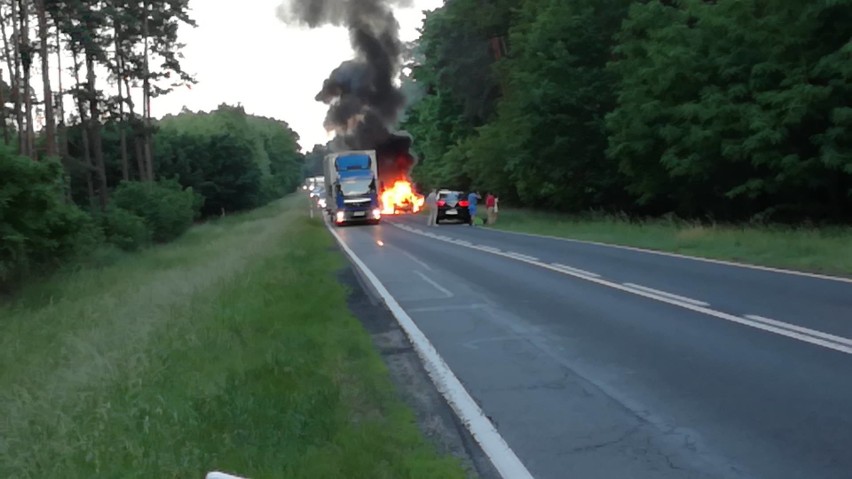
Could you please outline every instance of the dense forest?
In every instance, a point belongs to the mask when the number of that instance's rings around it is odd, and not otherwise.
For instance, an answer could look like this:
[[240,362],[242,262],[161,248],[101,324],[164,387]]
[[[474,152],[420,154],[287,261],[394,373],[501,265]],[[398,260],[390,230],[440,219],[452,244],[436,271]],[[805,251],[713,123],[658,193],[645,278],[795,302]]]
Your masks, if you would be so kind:
[[852,222],[852,0],[644,0],[453,0],[427,15],[404,82],[420,87],[403,127],[414,135],[419,162],[414,175],[419,184],[490,190],[516,205],[569,212],[606,211],[641,216],[670,214],[704,220],[772,222]]
[[295,189],[303,175],[303,159],[295,132],[283,121],[249,115],[239,106],[223,105],[209,113],[187,111],[158,120],[151,118],[151,102],[179,88],[190,88],[196,81],[182,66],[178,30],[196,25],[189,15],[188,0],[141,1],[103,0],[0,0],[0,35],[2,39],[0,70],[0,219],[0,290],[9,287],[28,275],[44,271],[104,249],[104,245],[130,250],[176,238],[197,220],[256,207]]

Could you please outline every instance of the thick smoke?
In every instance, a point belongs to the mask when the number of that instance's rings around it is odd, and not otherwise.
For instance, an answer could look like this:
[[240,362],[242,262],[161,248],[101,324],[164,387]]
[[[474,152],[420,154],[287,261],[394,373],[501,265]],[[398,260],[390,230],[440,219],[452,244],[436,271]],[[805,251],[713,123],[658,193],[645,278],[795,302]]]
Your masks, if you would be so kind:
[[[394,150],[394,158],[404,153],[407,157],[411,138],[393,133],[399,114],[405,103],[405,97],[393,83],[400,70],[403,45],[399,38],[399,25],[392,11],[391,6],[410,6],[411,0],[286,0],[278,9],[278,16],[284,23],[305,25],[312,28],[327,25],[343,26],[349,29],[351,45],[356,53],[356,58],[344,62],[326,79],[315,99],[330,105],[324,124],[325,129],[337,133],[331,147],[336,150],[359,149]],[[404,152],[398,152],[396,148],[405,143]],[[381,161],[380,168],[387,162]]]

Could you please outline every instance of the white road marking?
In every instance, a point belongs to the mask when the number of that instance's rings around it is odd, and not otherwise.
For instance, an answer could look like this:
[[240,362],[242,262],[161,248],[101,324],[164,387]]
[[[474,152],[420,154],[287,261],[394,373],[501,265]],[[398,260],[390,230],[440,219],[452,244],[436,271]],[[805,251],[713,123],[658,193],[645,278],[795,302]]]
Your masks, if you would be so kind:
[[245,479],[245,478],[217,471],[213,471],[206,475],[205,479]]
[[432,269],[429,265],[408,252],[403,250],[400,250],[404,255],[408,257],[419,265],[423,267],[423,268],[431,271]]
[[601,276],[599,274],[587,271],[558,263],[551,263],[551,265],[557,268],[563,269],[567,271],[573,272],[577,274],[584,275],[596,278],[598,278]]
[[413,272],[419,276],[425,281],[431,285],[436,289],[444,294],[448,298],[454,297],[454,294],[431,279],[423,273],[419,271],[415,270]]
[[455,240],[454,242],[457,244],[465,246],[473,246],[473,244],[467,241],[463,240]]
[[345,243],[340,235],[327,223],[329,230],[352,261],[372,285],[383,300],[411,341],[433,382],[488,457],[503,479],[533,479],[533,477],[461,383],[425,335],[411,318],[401,307],[375,275],[364,263]]
[[512,257],[528,261],[539,262],[538,258],[531,256],[519,253],[513,252],[507,252],[506,255]]
[[[852,355],[852,348],[835,342],[827,341],[811,335],[801,334],[792,330],[752,319],[741,317],[711,309],[705,306],[684,301],[626,286],[606,280],[577,273],[535,260],[503,252],[488,252],[492,254],[509,258],[560,273],[619,290],[701,313],[710,316],[784,336]],[[470,248],[477,249],[474,245]]]
[[787,323],[756,315],[744,315],[745,318],[779,327],[788,329],[841,344],[852,346],[852,339],[847,338],[807,328],[792,324]]
[[631,283],[623,283],[625,286],[637,289],[653,294],[666,297],[683,302],[700,306],[709,306],[709,304],[705,302],[674,294],[659,290]]
[[482,245],[478,245],[474,248],[481,250],[489,252],[501,252],[501,250],[500,249],[489,246]]
[[483,304],[471,304],[467,305],[447,305],[428,307],[410,308],[406,308],[406,311],[410,313],[435,312],[440,312],[464,310],[476,310],[485,309],[487,306]]
[[492,230],[491,231],[503,233],[562,241],[600,246],[658,255],[703,262],[749,269],[814,278],[818,279],[848,283],[852,283],[852,278],[800,271],[788,269],[756,265],[725,260],[713,259],[636,247],[607,243],[583,240],[553,236],[504,230]]

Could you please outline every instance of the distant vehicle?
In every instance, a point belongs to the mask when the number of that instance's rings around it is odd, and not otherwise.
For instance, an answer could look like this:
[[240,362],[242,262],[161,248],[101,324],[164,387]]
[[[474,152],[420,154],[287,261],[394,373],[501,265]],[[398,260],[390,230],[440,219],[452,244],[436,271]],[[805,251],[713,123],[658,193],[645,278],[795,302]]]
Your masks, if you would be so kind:
[[379,183],[375,150],[360,150],[334,153],[326,156],[324,162],[324,178],[326,205],[326,209],[332,220],[336,225],[354,222],[366,222],[374,224],[378,224],[381,218],[381,208],[377,187]]
[[318,188],[324,186],[324,177],[320,176],[315,177],[310,177],[306,178],[302,188],[304,190],[311,192],[311,193]]
[[469,208],[469,204],[463,192],[445,189],[437,191],[437,213],[436,222],[439,223],[444,220],[451,219],[460,221],[463,223],[470,223],[471,219]]
[[322,210],[326,210],[327,206],[326,193],[324,187],[318,187],[310,194],[312,202]]

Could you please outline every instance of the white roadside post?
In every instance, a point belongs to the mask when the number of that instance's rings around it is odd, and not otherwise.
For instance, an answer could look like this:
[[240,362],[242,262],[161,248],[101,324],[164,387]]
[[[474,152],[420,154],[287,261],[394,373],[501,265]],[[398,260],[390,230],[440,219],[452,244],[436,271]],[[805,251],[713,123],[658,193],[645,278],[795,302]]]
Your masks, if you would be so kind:
[[242,477],[228,474],[221,472],[215,471],[207,474],[205,479],[247,479]]

